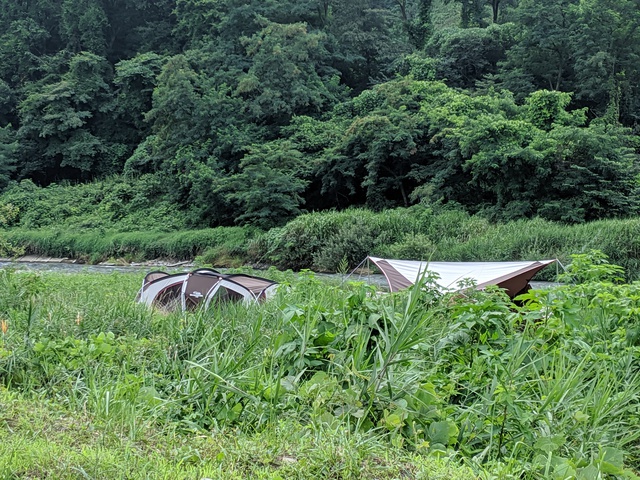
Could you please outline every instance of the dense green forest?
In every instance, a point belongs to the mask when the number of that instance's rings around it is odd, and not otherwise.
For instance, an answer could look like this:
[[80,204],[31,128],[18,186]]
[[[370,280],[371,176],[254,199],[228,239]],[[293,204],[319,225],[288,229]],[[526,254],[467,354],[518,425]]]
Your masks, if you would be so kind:
[[415,204],[449,205],[496,220],[536,217],[573,223],[634,214],[638,209],[638,117],[640,113],[640,11],[636,0],[233,0],[0,0],[0,182],[3,208],[11,211],[10,199],[47,196],[53,185],[74,185],[108,179],[108,192],[98,183],[78,195],[110,196],[115,207],[139,211],[165,229],[177,215],[176,229],[248,224],[263,228],[281,225],[303,212],[359,206],[378,210]]

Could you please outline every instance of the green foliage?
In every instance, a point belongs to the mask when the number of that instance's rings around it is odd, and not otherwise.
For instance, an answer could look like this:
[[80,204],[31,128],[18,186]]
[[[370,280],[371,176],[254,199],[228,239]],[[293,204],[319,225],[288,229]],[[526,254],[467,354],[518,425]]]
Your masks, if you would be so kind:
[[598,250],[593,250],[588,253],[571,255],[571,262],[567,267],[564,273],[559,276],[559,280],[565,282],[579,283],[598,282],[619,282],[623,281],[624,273],[624,269],[617,265],[609,264],[607,255]]
[[463,29],[455,28],[442,30],[433,35],[425,49],[434,57],[438,79],[443,79],[452,87],[472,88],[485,77],[496,74],[499,70],[499,65],[506,57],[506,53],[515,42],[516,28],[514,24],[494,25],[484,28],[467,28]]
[[17,153],[19,147],[16,138],[15,131],[8,125],[4,127],[0,127],[0,190],[5,189],[9,182],[11,174],[16,170]]
[[520,40],[508,53],[508,67],[503,71],[506,87],[525,95],[539,88],[548,88],[552,90],[566,90],[564,83],[570,81],[570,71],[572,49],[570,32],[573,30],[576,20],[573,7],[579,3],[573,0],[565,0],[561,2],[545,0],[541,1],[524,0],[519,3],[515,13],[517,23],[524,28]]
[[276,142],[251,148],[239,163],[239,173],[232,175],[224,181],[218,190],[233,206],[238,212],[235,216],[237,223],[248,223],[264,229],[284,224],[288,220],[301,213],[300,206],[305,202],[301,195],[308,183],[302,178],[307,167],[300,152],[292,147],[288,142]]
[[[159,179],[152,176],[144,176],[134,181],[113,177],[100,182],[70,186],[53,184],[45,188],[40,188],[28,180],[10,186],[2,197],[2,205],[11,204],[16,210],[10,220],[10,225],[17,225],[29,229],[35,229],[43,227],[73,227],[77,229],[102,229],[124,231],[140,231],[151,230],[170,231],[185,227],[184,215],[176,215],[176,208],[159,195]],[[50,208],[52,204],[57,205],[55,209]]]
[[[323,65],[327,53],[323,46],[325,39],[323,35],[308,32],[305,24],[299,23],[284,25],[262,19],[262,29],[250,38],[244,37],[241,41],[251,61],[251,66],[245,75],[239,78],[236,93],[248,100],[251,116],[265,122],[279,124],[284,123],[293,115],[316,113],[333,104],[341,97],[341,89],[338,85],[338,78],[328,75],[331,71]],[[322,70],[329,70],[323,74]]]
[[410,76],[417,80],[432,81],[436,79],[436,65],[437,61],[433,58],[429,57],[425,57],[416,53],[405,56],[399,69],[400,73],[405,76]]
[[368,255],[389,242],[400,238],[403,233],[416,227],[422,218],[410,214],[409,210],[400,209],[383,214],[378,214],[361,209],[339,212],[315,213],[303,215],[288,223],[284,228],[271,231],[265,234],[261,241],[254,244],[253,254],[261,256],[261,261],[267,260],[287,268],[301,269],[310,267],[325,270],[334,270],[346,255],[350,266],[354,267]]
[[526,104],[528,108],[527,117],[530,122],[536,127],[546,131],[552,130],[554,124],[569,126],[582,126],[587,121],[583,110],[568,112],[566,110],[570,103],[571,99],[570,94],[555,91],[541,90],[531,94],[526,100]]
[[122,160],[124,152],[121,145],[111,142],[101,127],[101,118],[112,109],[111,100],[111,88],[107,81],[111,69],[106,59],[84,51],[71,57],[67,64],[68,72],[38,84],[32,84],[28,90],[28,94],[20,103],[19,108],[21,125],[18,131],[18,137],[32,148],[31,155],[43,157],[37,158],[23,159],[19,169],[21,175],[38,177],[40,171],[46,175],[57,169],[68,168],[75,172],[77,177],[89,178],[92,173],[105,174],[118,172],[118,160]]
[[[633,132],[640,106],[639,21],[635,0],[614,1],[486,0],[357,0],[339,3],[326,0],[247,1],[215,0],[164,0],[136,2],[129,0],[78,0],[19,2],[2,1],[0,24],[0,190],[13,180],[31,180],[43,186],[66,181],[85,182],[122,174],[145,190],[135,195],[139,208],[118,206],[119,217],[137,217],[130,224],[161,221],[173,207],[185,213],[179,220],[169,219],[169,228],[196,228],[249,223],[264,228],[282,224],[303,210],[316,211],[361,206],[379,210],[418,203],[450,204],[500,220],[536,217],[575,223],[604,218],[630,216],[637,212],[637,143]],[[102,218],[91,215],[86,226],[97,227]]]
[[106,49],[106,42],[105,33],[108,23],[108,19],[99,1],[95,0],[64,0],[62,3],[62,10],[60,30],[63,38],[66,41],[68,49],[73,52],[77,52],[86,51],[100,55],[105,53]]
[[121,61],[116,64],[113,83],[116,88],[115,96],[116,100],[114,114],[120,125],[117,134],[127,142],[131,152],[149,135],[149,124],[145,122],[144,116],[152,107],[152,96],[153,90],[157,83],[156,79],[162,69],[163,57],[155,53],[150,52],[137,55],[131,59]]
[[[423,458],[456,458],[501,477],[536,478],[634,478],[640,459],[637,454],[639,394],[637,362],[640,335],[636,323],[640,286],[597,280],[615,270],[598,251],[576,258],[570,272],[586,282],[527,292],[515,306],[504,293],[490,289],[441,296],[431,288],[428,278],[411,290],[391,295],[379,295],[373,287],[357,283],[331,284],[306,271],[298,275],[271,270],[265,273],[283,284],[274,298],[261,306],[223,305],[209,311],[167,314],[131,304],[142,274],[31,274],[11,272],[0,276],[3,330],[0,342],[0,377],[6,386],[1,395],[25,395],[65,406],[69,415],[87,414],[96,422],[135,442],[149,429],[181,436],[189,433],[189,449],[178,455],[204,467],[204,458],[217,458],[216,469],[226,461],[217,444],[210,454],[193,434],[207,431],[208,443],[220,432],[233,431],[234,443],[248,435],[262,435],[287,422],[289,432],[297,424],[321,446],[334,437],[327,432],[339,432],[342,439],[356,439],[369,449],[380,443],[390,452],[414,452]],[[344,460],[339,465],[357,479],[369,464]],[[336,473],[328,466],[313,465],[315,477]],[[17,468],[15,452],[1,468]],[[12,422],[12,435],[24,431]]]

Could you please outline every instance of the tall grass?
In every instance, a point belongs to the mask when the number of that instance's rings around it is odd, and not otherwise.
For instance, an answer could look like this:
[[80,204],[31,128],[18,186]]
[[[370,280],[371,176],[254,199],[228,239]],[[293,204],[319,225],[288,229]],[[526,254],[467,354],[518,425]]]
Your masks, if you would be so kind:
[[301,216],[279,229],[268,232],[250,241],[248,252],[251,259],[275,264],[283,268],[310,268],[322,271],[336,271],[344,258],[352,269],[368,255],[407,259],[430,259],[434,261],[497,261],[557,258],[566,264],[571,255],[596,249],[602,250],[616,263],[624,267],[629,279],[639,278],[640,269],[640,219],[603,220],[579,225],[567,225],[539,219],[514,221],[504,224],[492,224],[485,219],[458,211],[434,212],[426,208],[419,206],[377,213],[358,209],[335,212],[314,213]]
[[[128,439],[139,440],[151,427],[189,432],[208,432],[234,428],[246,435],[269,430],[285,418],[316,432],[338,430],[433,456],[453,456],[520,478],[584,476],[594,472],[628,476],[640,463],[635,447],[640,436],[637,416],[640,394],[636,316],[640,300],[639,285],[618,285],[590,276],[588,283],[526,294],[519,308],[500,292],[488,291],[442,297],[424,283],[405,293],[379,296],[370,286],[357,283],[341,285],[323,282],[308,271],[298,275],[270,270],[267,274],[283,282],[275,298],[261,306],[231,304],[185,314],[156,312],[132,303],[141,275],[33,274],[5,271],[0,278],[0,315],[8,324],[0,343],[0,381],[11,390],[45,397],[73,411],[85,412]],[[581,258],[585,269],[590,259]]]
[[45,229],[41,230],[30,230],[14,229],[6,232],[5,237],[11,244],[23,246],[27,254],[43,256],[64,257],[94,261],[113,259],[120,259],[131,261],[164,258],[179,260],[191,260],[199,255],[208,253],[210,259],[215,261],[218,256],[245,256],[245,246],[253,234],[253,230],[239,227],[220,227],[214,229],[192,230],[177,232],[140,232],[112,233],[94,230],[82,232]]

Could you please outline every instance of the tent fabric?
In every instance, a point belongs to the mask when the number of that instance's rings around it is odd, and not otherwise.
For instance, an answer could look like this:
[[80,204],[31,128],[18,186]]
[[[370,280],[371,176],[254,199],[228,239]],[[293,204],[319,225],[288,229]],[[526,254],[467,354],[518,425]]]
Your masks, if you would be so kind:
[[165,272],[159,271],[154,271],[149,273],[148,273],[143,280],[143,286],[146,284],[151,282],[159,278],[169,276],[169,274]]
[[146,277],[135,301],[151,306],[154,302],[158,298],[169,290],[179,286],[178,290],[180,290],[184,281],[188,278],[188,274],[177,274],[171,275],[167,274],[164,276],[153,279],[145,283]]
[[225,301],[243,301],[247,303],[264,301],[272,295],[277,287],[277,283],[263,278],[241,274],[234,274],[226,275],[211,269],[202,268],[191,272],[171,275],[164,272],[152,272],[146,275],[136,298],[137,302],[166,309],[172,309],[180,305],[183,311],[194,310],[202,304],[208,307],[212,302]]
[[434,272],[438,277],[435,281],[441,287],[442,291],[456,291],[467,287],[458,285],[464,281],[473,281],[477,288],[483,288],[489,285],[496,285],[504,289],[512,298],[528,287],[529,282],[538,271],[556,260],[504,262],[423,262],[417,261],[385,259],[371,256],[367,258],[378,267],[386,278],[391,292],[395,292],[410,286],[417,282],[425,272]]

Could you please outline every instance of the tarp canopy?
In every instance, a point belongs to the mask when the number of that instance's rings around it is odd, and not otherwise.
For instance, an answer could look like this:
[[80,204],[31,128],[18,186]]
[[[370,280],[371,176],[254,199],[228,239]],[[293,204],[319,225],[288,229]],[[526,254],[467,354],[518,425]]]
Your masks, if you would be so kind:
[[456,291],[467,287],[459,286],[460,282],[473,281],[479,289],[493,284],[505,289],[507,294],[513,298],[529,286],[529,282],[538,271],[556,260],[501,262],[422,262],[418,261],[385,259],[371,256],[367,258],[380,269],[389,284],[390,291],[394,292],[409,287],[418,281],[426,271],[435,273],[438,277],[436,281],[443,291]]
[[169,310],[181,307],[182,311],[193,310],[201,305],[207,307],[212,303],[231,301],[242,301],[246,303],[263,301],[275,292],[278,284],[270,280],[249,275],[239,274],[224,274],[211,269],[202,268],[191,272],[171,275],[164,272],[151,272],[145,276],[135,301]]

